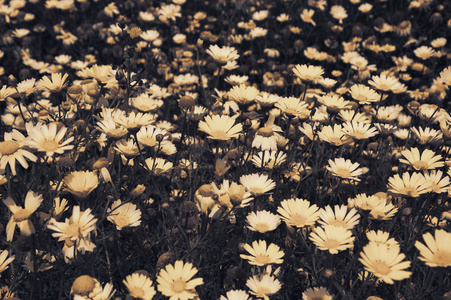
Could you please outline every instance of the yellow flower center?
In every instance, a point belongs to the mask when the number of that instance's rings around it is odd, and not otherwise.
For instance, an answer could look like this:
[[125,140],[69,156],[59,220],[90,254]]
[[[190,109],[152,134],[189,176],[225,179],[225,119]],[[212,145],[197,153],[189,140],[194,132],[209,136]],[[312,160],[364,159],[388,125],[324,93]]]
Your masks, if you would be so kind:
[[268,127],[264,127],[260,128],[257,132],[257,136],[258,135],[265,137],[272,137],[274,134],[274,130],[273,132],[272,128]]
[[348,228],[347,227],[347,223],[342,220],[333,220],[333,221],[328,224],[338,227]]
[[180,278],[172,283],[171,288],[173,292],[178,294],[183,292],[184,291],[185,291],[186,286],[186,282]]
[[80,228],[77,224],[72,224],[68,226],[65,231],[66,235],[72,237],[79,237],[81,235]]
[[409,186],[405,187],[401,190],[401,194],[403,194],[410,197],[414,197],[418,196],[417,189],[413,187],[407,187]]
[[119,228],[126,227],[126,226],[130,225],[130,220],[127,216],[119,214],[113,217],[114,222]]
[[219,140],[228,140],[230,138],[228,134],[223,130],[214,130],[216,131],[212,131],[210,135],[212,139]]
[[259,223],[254,226],[254,227],[256,231],[263,233],[268,231],[269,230],[269,226],[267,224],[263,223]]
[[262,255],[257,255],[255,258],[255,260],[257,264],[266,265],[270,263],[271,261],[270,257],[266,254],[260,254]]
[[334,249],[338,248],[338,247],[340,244],[337,240],[333,239],[328,239],[324,241],[324,247],[328,249]]
[[428,163],[427,163],[423,161],[417,161],[413,163],[413,167],[417,170],[425,170],[429,167]]
[[432,261],[438,265],[439,266],[446,267],[451,266],[451,250],[437,250],[433,255]]
[[257,294],[257,297],[263,297],[269,295],[273,294],[272,293],[270,289],[266,287],[261,286],[263,287],[260,287],[256,294]]
[[15,213],[14,214],[14,219],[16,222],[20,222],[25,220],[29,218],[32,212],[31,212],[27,209],[21,209]]
[[96,284],[96,280],[93,278],[87,275],[83,275],[83,276],[78,277],[74,282],[72,286],[72,293],[77,295],[84,296],[88,296],[90,292],[94,290]]
[[336,176],[343,178],[351,178],[351,172],[347,169],[337,169],[335,172]]
[[391,271],[391,269],[389,265],[386,264],[388,263],[378,260],[376,260],[373,265],[375,275],[379,274],[382,275],[388,275]]
[[138,287],[134,287],[130,292],[130,296],[132,296],[134,298],[143,299],[145,295],[145,293],[143,289]]
[[50,141],[46,141],[40,145],[40,148],[47,152],[53,152],[59,149],[59,144],[53,140],[48,140]]
[[2,156],[5,155],[10,155],[14,153],[19,149],[20,149],[20,145],[18,142],[14,141],[10,140],[12,141],[6,141],[0,142],[0,153]]
[[306,218],[304,216],[300,215],[294,215],[290,217],[290,223],[295,226],[300,227],[304,227],[306,222]]

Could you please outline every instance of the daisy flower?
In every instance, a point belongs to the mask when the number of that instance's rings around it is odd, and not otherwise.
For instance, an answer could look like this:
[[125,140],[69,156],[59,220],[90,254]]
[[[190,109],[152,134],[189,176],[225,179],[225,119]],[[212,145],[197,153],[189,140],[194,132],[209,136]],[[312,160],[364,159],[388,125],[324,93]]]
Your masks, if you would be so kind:
[[317,248],[324,251],[328,251],[332,254],[336,254],[340,251],[355,247],[353,243],[355,239],[352,235],[351,231],[343,227],[339,227],[331,225],[326,225],[328,226],[314,228],[309,237],[310,240],[315,244]]
[[284,115],[290,118],[295,118],[295,117],[301,120],[307,119],[310,115],[310,111],[308,108],[308,103],[304,101],[303,102],[300,98],[292,97],[282,97],[284,98],[280,98],[275,104],[275,107],[279,108]]
[[136,272],[127,276],[123,282],[127,289],[129,293],[129,295],[135,299],[146,300],[151,300],[156,293],[155,289],[152,285],[153,283],[151,279],[147,276],[138,272]]
[[38,159],[36,156],[30,152],[22,148],[25,142],[25,136],[17,130],[13,128],[13,131],[9,133],[4,133],[4,141],[0,143],[0,170],[4,171],[9,163],[9,166],[14,177],[16,174],[16,161],[18,161],[26,170],[29,166],[26,160],[27,159],[34,162]]
[[52,73],[51,78],[51,80],[48,76],[44,76],[38,83],[39,87],[50,92],[58,92],[60,91],[68,85],[68,82],[65,80],[68,78],[68,74],[66,72],[63,76],[61,73]]
[[248,224],[247,228],[253,231],[256,231],[262,233],[275,230],[280,223],[280,218],[276,215],[268,211],[264,210],[262,211],[252,212],[247,215],[246,220],[247,224]]
[[339,95],[333,94],[326,94],[328,95],[320,96],[317,101],[325,106],[326,106],[329,112],[337,112],[343,109],[350,109],[350,101],[346,100],[344,100],[344,98]]
[[435,155],[434,151],[427,149],[423,150],[422,154],[417,148],[412,148],[401,151],[401,155],[406,159],[399,159],[400,162],[410,165],[416,170],[422,171],[420,170],[435,169],[444,166],[444,162],[440,161],[443,157],[440,155]]
[[31,191],[28,191],[25,200],[24,208],[17,206],[12,198],[10,197],[3,199],[3,203],[8,207],[12,214],[8,223],[6,227],[7,241],[12,241],[16,225],[19,227],[21,234],[25,236],[29,236],[35,233],[35,229],[33,223],[29,220],[30,216],[34,213],[41,204],[43,200],[42,195],[35,193]]
[[259,298],[263,298],[265,300],[269,300],[269,296],[276,294],[280,290],[281,286],[281,282],[274,277],[268,274],[264,274],[259,276],[255,275],[247,280],[246,285],[250,290],[250,293],[254,295]]
[[399,281],[411,277],[411,272],[404,270],[410,267],[411,263],[410,261],[404,261],[405,255],[400,252],[400,247],[390,247],[385,244],[370,243],[363,248],[363,249],[360,253],[359,261],[363,264],[366,271],[370,272],[375,276],[389,284],[394,284],[394,280]]
[[244,84],[240,84],[239,86],[235,86],[231,88],[227,94],[230,100],[236,101],[238,104],[247,105],[255,101],[260,92],[258,89],[252,86],[247,86]]
[[422,194],[430,192],[429,186],[430,184],[426,180],[422,174],[416,172],[411,174],[407,172],[403,173],[401,178],[399,174],[395,174],[395,175],[389,178],[388,188],[389,187],[388,191],[396,195],[402,196],[406,196],[415,198],[420,196]]
[[316,287],[312,288],[309,288],[302,293],[302,300],[331,300],[334,298],[333,297],[325,287]]
[[320,215],[319,209],[315,204],[311,205],[309,201],[303,199],[297,198],[295,199],[291,199],[283,200],[277,210],[282,219],[286,224],[288,226],[292,226],[300,228],[313,225],[318,219]]
[[370,243],[384,244],[388,246],[389,247],[399,247],[399,243],[393,238],[390,238],[389,232],[385,232],[380,230],[374,231],[376,230],[371,230],[366,233],[366,235]]
[[381,95],[369,87],[362,84],[355,84],[350,88],[349,93],[350,93],[352,98],[357,101],[361,104],[370,104],[374,102],[379,102],[381,99]]
[[252,156],[252,162],[256,168],[262,168],[260,167],[272,169],[275,167],[279,166],[284,162],[286,161],[286,154],[280,151],[261,151]]
[[190,263],[185,263],[179,260],[174,263],[174,265],[170,264],[160,271],[157,280],[158,284],[157,289],[165,296],[170,297],[171,300],[182,300],[193,299],[197,297],[197,292],[196,294],[195,287],[203,284],[203,278],[191,278],[199,271]]
[[225,64],[230,61],[238,59],[240,57],[237,50],[233,47],[226,46],[220,47],[217,45],[211,45],[206,51],[215,61],[221,64]]
[[134,139],[130,139],[126,140],[125,139],[121,139],[121,140],[116,141],[114,145],[114,149],[119,153],[124,155],[124,156],[128,158],[132,158],[138,155],[139,153],[139,149]]
[[380,220],[389,220],[397,213],[398,209],[391,203],[386,203],[386,201],[382,201],[379,205],[371,209],[369,216],[371,219]]
[[438,170],[433,170],[429,172],[427,171],[422,172],[427,183],[429,183],[429,188],[432,192],[440,194],[441,193],[447,193],[450,186],[450,180],[449,176],[446,176],[442,177],[443,173],[442,171]]
[[330,159],[329,160],[329,166],[326,166],[326,169],[330,172],[331,172],[333,176],[339,177],[343,179],[347,179],[359,181],[361,180],[357,177],[363,173],[363,171],[361,168],[357,168],[361,165],[358,163],[352,163],[350,159],[345,160],[344,158],[336,158],[334,161]]
[[204,120],[199,122],[198,129],[208,134],[208,138],[215,140],[221,140],[226,141],[239,136],[242,130],[242,124],[235,124],[235,118],[224,115],[218,116],[220,115],[214,115],[212,116],[206,116]]
[[293,73],[303,82],[307,84],[309,84],[321,78],[321,77],[324,73],[324,69],[320,66],[313,66],[301,65],[297,64],[293,69]]
[[52,236],[58,238],[59,242],[67,239],[76,243],[79,244],[80,240],[84,239],[88,239],[91,233],[96,230],[96,225],[97,219],[91,213],[91,209],[87,209],[84,211],[80,211],[80,206],[74,206],[73,209],[72,216],[68,219],[66,218],[64,222],[58,222],[53,218],[51,219],[47,228],[56,232],[52,234]]
[[395,90],[400,83],[399,82],[397,78],[391,76],[387,76],[383,74],[379,76],[376,75],[372,76],[372,81],[371,79],[368,83],[372,86],[377,90],[384,92],[387,92]]
[[125,227],[135,227],[141,225],[141,212],[136,205],[129,202],[122,204],[121,199],[115,201],[107,211],[108,216],[107,219],[111,222],[116,225],[117,230],[120,230]]
[[440,75],[439,80],[443,83],[448,86],[451,86],[451,66],[446,67],[448,68],[443,69],[443,71],[441,71],[439,75]]
[[81,199],[86,199],[93,190],[98,186],[99,182],[97,175],[93,172],[87,171],[74,171],[64,177],[63,181],[65,185],[65,190],[69,192],[75,196]]
[[435,229],[434,236],[430,233],[423,234],[423,239],[426,245],[418,241],[415,242],[415,246],[420,252],[419,259],[426,263],[430,267],[451,267],[451,233],[445,231],[441,229]]
[[344,19],[346,19],[348,16],[346,10],[343,6],[339,5],[333,5],[330,10],[330,12],[333,18],[338,20],[340,24],[342,24]]
[[55,153],[62,154],[67,150],[70,150],[74,148],[74,145],[69,145],[74,139],[73,135],[63,141],[63,140],[68,128],[63,126],[57,131],[57,123],[52,123],[48,125],[42,124],[41,123],[36,126],[27,128],[28,134],[29,135],[25,142],[27,146],[35,149],[39,152],[45,152],[47,156],[53,156]]
[[413,127],[411,129],[416,139],[420,144],[424,145],[425,144],[438,142],[443,140],[443,134],[439,131],[427,127],[424,129],[421,127],[417,128]]
[[355,227],[359,222],[360,215],[359,215],[357,209],[353,208],[348,211],[348,207],[345,205],[335,205],[333,210],[330,204],[323,209],[320,210],[320,220],[318,221],[322,226],[326,226],[331,225],[338,227],[342,227],[346,229],[351,229]]
[[270,191],[275,188],[276,184],[273,180],[268,178],[268,175],[262,174],[251,174],[247,175],[242,175],[240,178],[240,182],[251,194],[255,196],[264,194]]
[[6,98],[16,93],[16,91],[13,87],[9,87],[5,85],[4,84],[0,90],[0,102],[4,101]]
[[151,157],[151,158],[146,159],[145,162],[148,168],[154,175],[158,176],[168,172],[173,168],[173,163],[169,161],[167,161],[163,158],[156,157],[155,159]]
[[115,121],[112,119],[106,119],[96,123],[96,129],[105,134],[107,137],[112,138],[121,138],[127,134],[128,132],[129,131],[122,126],[117,125]]
[[343,129],[343,127],[339,124],[334,124],[334,126],[325,126],[317,133],[320,140],[326,142],[335,146],[340,146],[352,142],[352,139],[344,134]]
[[2,250],[0,256],[0,273],[1,273],[10,267],[8,265],[15,259],[15,255],[11,256],[8,258],[8,254],[9,254],[8,250]]
[[368,139],[378,134],[378,132],[376,128],[375,127],[371,127],[371,124],[360,122],[354,121],[354,120],[350,122],[349,121],[343,124],[343,132],[355,140],[361,140]]
[[253,241],[252,246],[248,244],[244,244],[244,248],[250,255],[241,254],[240,257],[247,260],[249,264],[259,266],[264,266],[270,264],[279,264],[283,263],[282,257],[286,254],[280,250],[280,247],[276,245],[271,243],[267,248],[267,241],[261,240],[259,241]]
[[17,84],[16,89],[19,94],[26,96],[28,96],[33,93],[36,89],[35,82],[36,84],[36,79],[34,78],[30,79],[24,80]]
[[376,207],[382,203],[384,203],[385,205],[386,200],[375,195],[369,196],[365,194],[357,194],[355,198],[351,199],[350,199],[354,206],[362,210],[371,210]]
[[122,126],[126,129],[130,131],[134,131],[137,132],[142,126],[146,126],[151,124],[155,122],[155,117],[153,114],[147,113],[138,113],[132,112],[127,116],[123,115],[119,118],[114,120],[118,125]]
[[246,291],[242,290],[231,290],[226,293],[226,296],[221,295],[219,300],[250,300],[250,296],[249,295]]

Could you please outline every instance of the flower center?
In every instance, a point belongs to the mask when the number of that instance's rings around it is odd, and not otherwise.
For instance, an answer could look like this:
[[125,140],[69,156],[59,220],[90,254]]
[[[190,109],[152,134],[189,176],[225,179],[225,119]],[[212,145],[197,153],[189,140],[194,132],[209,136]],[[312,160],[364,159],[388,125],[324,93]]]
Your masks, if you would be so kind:
[[20,222],[25,220],[29,218],[31,214],[31,212],[27,209],[21,209],[15,213],[14,214],[14,219],[16,222]]
[[271,261],[270,257],[268,255],[264,254],[260,255],[257,255],[255,258],[256,263],[258,263],[260,265],[266,265],[270,263]]
[[46,141],[40,145],[40,148],[47,152],[54,152],[59,149],[59,144],[53,140],[48,140]]
[[373,267],[375,271],[374,273],[377,275],[378,274],[384,275],[388,275],[389,274],[391,270],[389,266],[384,262],[379,260],[378,260],[374,263]]
[[332,226],[347,228],[347,226],[346,222],[345,222],[342,220],[333,220],[333,221],[328,224],[330,225],[334,225]]
[[272,137],[274,134],[274,130],[273,132],[272,128],[268,127],[264,127],[260,128],[257,132],[257,136],[258,135],[265,137]]
[[290,223],[295,226],[298,227],[304,227],[306,222],[306,218],[304,216],[300,215],[294,215],[290,217]]
[[179,293],[183,293],[181,292],[185,291],[186,286],[186,282],[183,280],[179,279],[179,280],[174,281],[171,286],[171,288],[174,292],[178,294]]
[[118,226],[120,228],[128,226],[130,223],[130,222],[129,218],[124,215],[118,214],[119,215],[115,215],[113,220],[117,227]]
[[4,142],[0,142],[0,154],[3,155],[10,155],[14,153],[19,149],[20,149],[20,145],[18,142],[14,141],[2,141]]
[[404,187],[401,191],[401,193],[407,196],[412,197],[417,197],[418,195],[417,190],[416,188],[407,186],[408,187]]
[[229,136],[224,130],[214,130],[216,131],[212,131],[210,135],[212,139],[221,140],[229,140],[230,137]]
[[351,172],[347,169],[337,169],[339,170],[335,170],[337,171],[335,172],[338,177],[345,178],[351,178]]
[[71,224],[66,228],[65,232],[67,236],[78,238],[81,235],[80,228],[77,224]]
[[328,239],[324,241],[324,247],[326,247],[328,249],[336,249],[339,245],[340,244],[337,240],[333,239]]
[[427,162],[421,161],[417,161],[413,163],[413,167],[417,170],[424,170],[428,168],[429,166]]
[[271,295],[272,294],[271,290],[267,287],[260,287],[258,291],[257,292],[257,297],[265,297],[263,296]]
[[131,292],[130,295],[135,298],[139,299],[143,299],[145,297],[145,293],[143,289],[138,287],[134,287]]
[[438,250],[433,254],[433,258],[432,261],[438,265],[441,266],[446,267],[451,265],[451,251],[443,250]]
[[259,223],[254,226],[254,227],[256,230],[257,231],[263,233],[268,231],[269,230],[269,226],[267,224],[263,223]]

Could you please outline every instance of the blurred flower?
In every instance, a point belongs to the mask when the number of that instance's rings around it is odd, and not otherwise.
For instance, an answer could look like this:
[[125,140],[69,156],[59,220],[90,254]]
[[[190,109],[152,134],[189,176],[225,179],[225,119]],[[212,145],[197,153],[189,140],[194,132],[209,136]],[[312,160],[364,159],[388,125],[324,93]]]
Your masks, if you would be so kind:
[[404,261],[405,255],[400,252],[400,247],[390,247],[385,244],[370,243],[364,247],[360,254],[359,261],[363,264],[365,269],[373,274],[380,279],[389,284],[394,284],[394,280],[399,281],[411,277],[411,272],[404,270],[411,266],[411,261]]
[[36,89],[35,82],[36,84],[36,79],[32,78],[32,79],[23,80],[17,84],[16,89],[19,94],[26,96],[28,96],[33,93]]
[[435,54],[435,50],[433,48],[426,46],[422,46],[418,48],[417,47],[414,51],[414,54],[419,58],[423,60],[425,60],[429,58]]
[[423,239],[426,244],[425,245],[419,241],[415,241],[415,246],[420,252],[419,259],[426,263],[430,267],[451,267],[451,233],[445,231],[441,229],[435,229],[433,237],[430,232],[423,234]]
[[385,232],[380,230],[374,231],[376,230],[371,230],[366,233],[366,235],[370,243],[382,244],[388,246],[389,248],[392,247],[400,247],[399,243],[393,238],[389,238],[390,236],[388,232]]
[[203,278],[191,278],[199,271],[193,267],[192,263],[185,263],[179,260],[174,263],[174,265],[170,264],[160,271],[157,279],[158,285],[158,289],[163,295],[175,300],[184,299],[184,300],[197,298],[197,294],[194,288],[203,284]]
[[330,12],[333,18],[338,20],[340,24],[342,24],[344,19],[346,19],[348,16],[346,10],[343,6],[339,5],[333,5],[330,10]]
[[[446,67],[448,68],[442,69],[444,70],[440,72],[440,77],[439,77],[441,82],[448,86],[451,86],[451,66]],[[3,88],[2,89],[3,91]]]
[[303,9],[303,10],[300,16],[302,20],[306,23],[309,23],[313,25],[314,26],[316,26],[316,24],[312,18],[315,12],[313,9]]
[[66,82],[67,77],[68,79],[68,75],[66,72],[63,76],[61,73],[52,73],[51,78],[51,80],[48,76],[44,76],[38,83],[39,86],[44,89],[50,92],[58,92],[62,90],[63,88],[67,86],[68,82]]
[[322,227],[315,227],[308,238],[321,250],[330,252],[330,254],[336,254],[340,251],[343,251],[349,248],[353,248],[354,247],[353,243],[355,239],[352,235],[351,231],[343,227],[337,227],[333,225],[329,225]]
[[3,203],[8,207],[12,214],[8,223],[6,227],[7,241],[12,241],[16,225],[19,227],[21,234],[25,236],[29,236],[35,233],[35,228],[33,224],[29,218],[37,209],[41,204],[43,200],[42,195],[35,193],[31,191],[28,191],[25,200],[24,208],[17,206],[12,198],[10,197],[3,199]]
[[152,174],[158,176],[168,172],[173,168],[173,163],[162,158],[157,157],[155,159],[151,157],[151,158],[146,159],[145,162],[148,168]]
[[0,102],[5,100],[8,97],[16,93],[16,91],[13,87],[9,87],[5,85],[3,85],[0,90]]
[[10,267],[8,265],[15,259],[15,255],[11,256],[8,258],[9,251],[7,250],[2,250],[0,256],[0,273],[1,273]]

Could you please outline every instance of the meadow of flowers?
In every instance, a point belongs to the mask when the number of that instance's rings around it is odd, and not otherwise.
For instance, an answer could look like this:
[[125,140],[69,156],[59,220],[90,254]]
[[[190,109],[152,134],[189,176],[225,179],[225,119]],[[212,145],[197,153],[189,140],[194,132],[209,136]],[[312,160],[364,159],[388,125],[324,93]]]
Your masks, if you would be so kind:
[[203,0],[115,0],[0,0],[0,295],[0,299],[162,299],[179,300],[400,299],[451,299],[450,269],[451,265],[451,118],[450,114],[451,52],[447,39],[451,30],[451,2],[444,0]]

